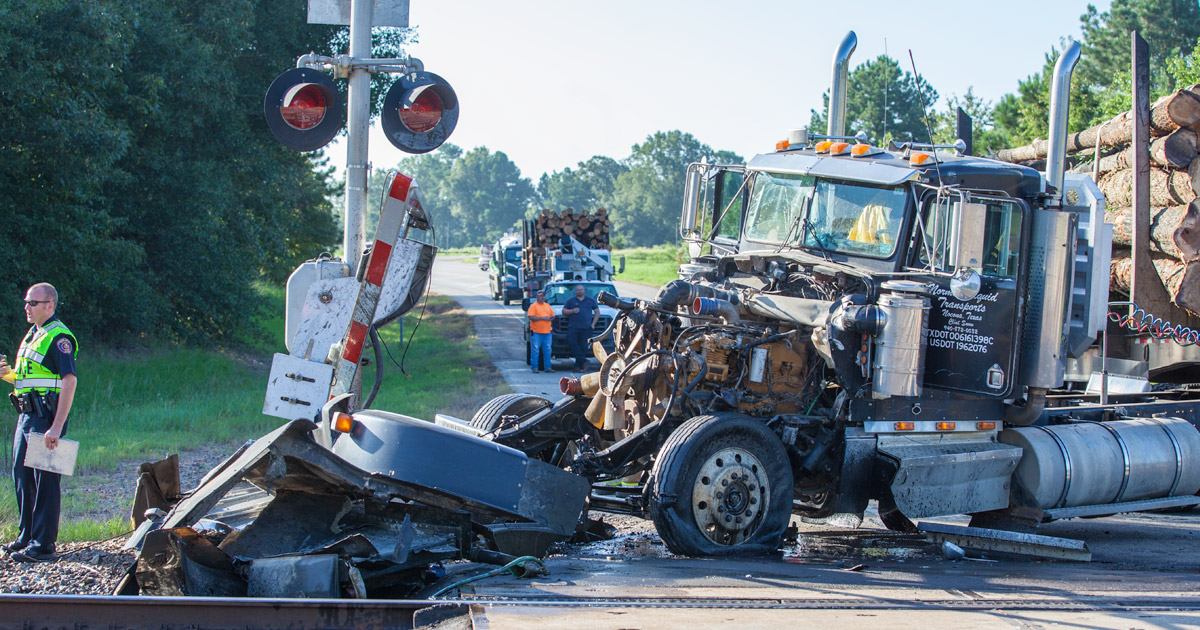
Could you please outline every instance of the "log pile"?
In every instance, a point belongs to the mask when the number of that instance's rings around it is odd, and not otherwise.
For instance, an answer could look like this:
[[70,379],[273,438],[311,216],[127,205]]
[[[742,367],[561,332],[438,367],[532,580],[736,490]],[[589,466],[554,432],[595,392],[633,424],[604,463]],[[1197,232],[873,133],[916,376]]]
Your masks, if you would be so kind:
[[534,219],[534,231],[532,239],[535,251],[539,255],[544,254],[546,249],[557,249],[562,236],[571,236],[590,249],[610,249],[609,242],[611,225],[606,208],[599,208],[591,213],[582,213],[569,209],[558,212],[542,209],[540,214]]
[[[1151,105],[1150,184],[1151,223],[1150,250],[1152,261],[1173,303],[1200,316],[1200,148],[1200,87],[1199,83],[1159,99]],[[1125,112],[1102,124],[1067,136],[1067,153],[1074,154],[1072,172],[1098,173],[1097,184],[1106,199],[1106,221],[1114,225],[1110,289],[1117,294],[1129,295],[1132,274],[1132,185],[1134,180],[1132,138],[1133,123],[1131,113]],[[1036,168],[1044,168],[1047,146],[1046,140],[1038,140],[1029,145],[1000,151],[994,156],[1004,161],[1030,164]],[[1099,161],[1095,161],[1097,144],[1100,149]]]

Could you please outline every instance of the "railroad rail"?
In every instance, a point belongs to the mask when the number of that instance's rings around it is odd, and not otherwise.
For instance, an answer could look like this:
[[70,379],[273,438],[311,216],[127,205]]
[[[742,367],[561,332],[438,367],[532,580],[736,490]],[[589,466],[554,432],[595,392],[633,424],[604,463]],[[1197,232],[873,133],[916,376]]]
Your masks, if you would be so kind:
[[338,630],[417,629],[482,608],[521,607],[564,610],[594,608],[653,609],[946,611],[1171,612],[1200,612],[1200,597],[1143,597],[1118,601],[1092,597],[1068,600],[1060,598],[988,598],[905,600],[872,598],[756,599],[741,598],[711,599],[632,597],[582,598],[537,597],[492,599],[467,595],[460,599],[422,600],[285,599],[16,595],[0,595],[0,630],[35,630],[67,628],[106,628],[113,630]]

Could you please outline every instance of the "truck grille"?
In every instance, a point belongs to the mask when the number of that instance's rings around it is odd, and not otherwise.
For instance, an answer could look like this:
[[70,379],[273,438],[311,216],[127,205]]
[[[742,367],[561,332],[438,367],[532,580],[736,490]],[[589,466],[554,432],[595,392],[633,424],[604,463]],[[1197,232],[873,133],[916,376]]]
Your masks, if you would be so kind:
[[[608,327],[611,322],[611,317],[601,315],[592,331],[596,334],[602,333]],[[565,334],[568,329],[568,318],[563,316],[558,316],[554,321],[554,331]]]

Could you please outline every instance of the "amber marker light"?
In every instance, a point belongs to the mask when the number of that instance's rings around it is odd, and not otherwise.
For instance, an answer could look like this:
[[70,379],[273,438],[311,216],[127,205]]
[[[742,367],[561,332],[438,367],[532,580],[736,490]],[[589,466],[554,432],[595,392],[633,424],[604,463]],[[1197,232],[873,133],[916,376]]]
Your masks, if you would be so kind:
[[834,143],[831,141],[824,141],[817,143],[814,147],[815,152],[820,153],[828,152],[830,148]]
[[936,422],[936,429],[940,431],[951,431],[955,430],[956,426],[956,422]]
[[915,428],[915,424],[912,422],[895,422],[894,425],[894,430],[899,431],[913,431]]
[[991,421],[986,422],[976,422],[976,430],[994,430],[996,427],[996,423]]
[[841,155],[846,154],[849,150],[850,144],[843,142],[837,142],[832,144],[829,151],[831,155]]
[[785,139],[786,140],[781,140],[776,143],[775,147],[777,151],[783,151],[788,149],[790,145],[789,141]]
[[354,425],[354,420],[352,416],[345,413],[339,412],[334,415],[333,430],[344,433],[350,433]]
[[917,166],[925,165],[933,161],[933,155],[926,153],[916,152],[911,154],[910,159],[910,165]]

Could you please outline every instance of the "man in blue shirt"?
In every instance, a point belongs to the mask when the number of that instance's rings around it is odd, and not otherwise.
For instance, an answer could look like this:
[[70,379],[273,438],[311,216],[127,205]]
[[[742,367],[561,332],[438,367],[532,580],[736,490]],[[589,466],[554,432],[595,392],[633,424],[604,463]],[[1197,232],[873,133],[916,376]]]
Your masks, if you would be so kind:
[[580,284],[575,287],[575,295],[566,302],[562,314],[568,317],[567,339],[572,354],[576,361],[575,369],[582,372],[587,366],[587,353],[586,342],[591,336],[599,316],[598,303],[591,297],[586,295],[584,286]]

